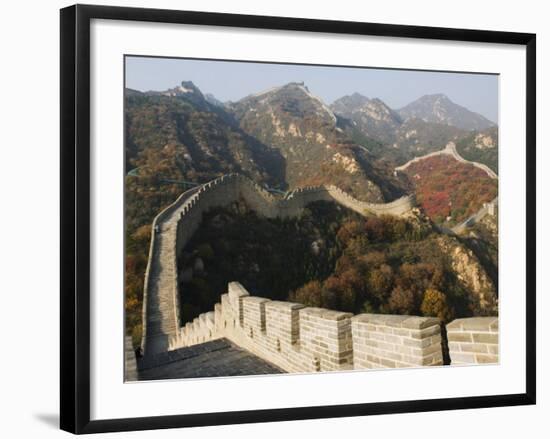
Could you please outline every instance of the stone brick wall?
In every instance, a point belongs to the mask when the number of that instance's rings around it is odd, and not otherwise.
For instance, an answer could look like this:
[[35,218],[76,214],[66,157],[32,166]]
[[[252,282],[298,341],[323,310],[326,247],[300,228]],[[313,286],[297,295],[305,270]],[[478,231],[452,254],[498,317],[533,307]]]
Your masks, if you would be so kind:
[[184,326],[170,341],[169,349],[176,349],[224,337],[264,359],[289,372],[308,372],[390,367],[415,367],[442,364],[442,347],[439,321],[432,318],[366,314],[358,315],[318,308],[306,307],[300,304],[278,301],[252,296],[236,281],[228,285],[228,293],[223,295],[213,312],[203,314]]
[[352,328],[354,364],[356,368],[384,368],[430,366],[443,364],[440,324],[438,319],[427,317],[392,315],[360,314],[352,318]]
[[[294,303],[273,301],[258,297],[251,297],[241,285],[235,282],[229,284],[228,291],[212,311],[202,314],[181,328],[179,324],[179,300],[176,255],[184,248],[199,226],[205,211],[217,206],[226,206],[243,197],[251,207],[265,217],[285,217],[299,215],[308,203],[320,200],[334,201],[361,214],[403,214],[414,206],[413,197],[406,197],[387,204],[375,204],[359,201],[334,186],[301,188],[288,194],[282,199],[276,198],[248,179],[238,175],[227,175],[182,194],[175,203],[164,210],[155,218],[145,279],[143,314],[144,334],[142,344],[145,354],[151,354],[224,337],[289,372],[303,372],[391,367],[414,367],[442,364],[441,335],[439,324],[435,319],[418,317],[363,314],[354,317],[347,313],[307,307]],[[459,319],[446,326],[451,364],[498,363],[498,317]]]
[[327,186],[325,187],[331,199],[344,206],[361,214],[367,212],[379,215],[387,214],[388,215],[401,215],[411,210],[415,205],[415,199],[413,195],[404,196],[398,199],[388,203],[370,203],[358,200],[335,186]]
[[204,213],[215,207],[223,207],[243,198],[253,210],[268,218],[283,217],[293,217],[301,214],[308,203],[323,200],[337,202],[361,214],[402,214],[413,208],[414,198],[404,197],[391,203],[381,204],[368,203],[357,200],[334,186],[310,187],[298,189],[289,193],[283,198],[277,198],[244,176],[237,174],[230,174],[218,178],[199,187],[185,192],[171,205],[158,214],[153,222],[148,264],[145,275],[143,309],[143,329],[142,348],[145,354],[163,351],[167,349],[168,340],[179,331],[179,301],[177,264],[176,257],[187,244],[200,225]]
[[[289,372],[306,372],[360,369],[397,368],[434,366],[443,365],[441,324],[437,318],[395,315],[361,314],[354,316],[349,313],[309,307],[296,303],[276,301],[250,295],[239,282],[231,282],[228,286],[228,293],[221,296],[221,302],[216,304],[213,312],[202,314],[179,330],[170,340],[169,350],[193,345],[220,338],[226,338],[243,348]],[[452,364],[498,363],[498,317],[476,317],[456,320],[447,325],[448,342]]]
[[465,364],[499,363],[499,326],[498,317],[477,317],[472,318],[457,319],[451,322],[446,326],[449,351],[451,363],[456,365]]
[[299,324],[301,349],[304,355],[312,360],[315,370],[337,370],[353,368],[353,352],[352,347],[351,324],[350,318],[352,314],[317,308],[305,308],[299,311]]
[[141,346],[143,351],[156,352],[166,350],[168,336],[175,333],[179,325],[179,297],[177,293],[176,252],[177,241],[174,229],[170,224],[173,219],[178,217],[181,213],[193,200],[200,188],[194,188],[181,194],[176,201],[158,214],[152,222],[152,231],[147,265],[144,278],[144,286],[142,320],[142,341]]

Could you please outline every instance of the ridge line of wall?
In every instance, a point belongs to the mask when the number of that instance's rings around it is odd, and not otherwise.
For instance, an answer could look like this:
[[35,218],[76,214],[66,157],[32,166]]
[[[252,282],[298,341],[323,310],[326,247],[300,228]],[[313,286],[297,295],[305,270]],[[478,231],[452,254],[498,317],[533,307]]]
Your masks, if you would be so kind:
[[[157,215],[153,221],[148,263],[145,273],[142,316],[143,324],[142,349],[143,353],[167,350],[168,340],[179,328],[179,298],[178,289],[177,256],[184,247],[200,225],[203,213],[214,207],[226,206],[243,197],[253,210],[268,218],[298,216],[309,203],[322,200],[336,202],[362,215],[373,214],[401,215],[411,210],[414,206],[414,195],[405,196],[391,202],[378,204],[360,201],[333,185],[300,188],[288,193],[281,199],[275,197],[263,188],[241,174],[228,174],[185,192],[174,202]],[[173,248],[168,249],[169,242],[173,242]],[[161,288],[162,284],[170,286]],[[168,254],[171,260],[167,263]]]
[[449,142],[444,149],[430,153],[424,155],[419,157],[415,157],[404,164],[395,168],[396,171],[403,171],[407,169],[411,164],[416,163],[425,159],[432,157],[443,155],[449,155],[459,162],[471,165],[483,171],[492,179],[498,179],[498,175],[490,168],[486,165],[478,162],[467,160],[460,155],[456,149],[456,144],[453,142]]

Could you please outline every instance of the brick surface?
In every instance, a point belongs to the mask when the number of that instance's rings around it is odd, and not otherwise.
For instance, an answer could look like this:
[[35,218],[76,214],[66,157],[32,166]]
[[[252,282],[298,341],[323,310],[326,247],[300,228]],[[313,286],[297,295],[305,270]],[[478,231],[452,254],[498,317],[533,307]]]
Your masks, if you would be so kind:
[[499,340],[498,327],[498,317],[475,317],[455,320],[447,325],[447,335],[449,342],[449,355],[451,359],[451,364],[475,364],[498,363],[498,344]]

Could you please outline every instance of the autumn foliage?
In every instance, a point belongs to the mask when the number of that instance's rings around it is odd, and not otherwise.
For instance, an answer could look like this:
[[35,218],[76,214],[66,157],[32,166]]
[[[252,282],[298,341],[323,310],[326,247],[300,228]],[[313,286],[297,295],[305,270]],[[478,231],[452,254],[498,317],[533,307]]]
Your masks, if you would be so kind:
[[444,155],[427,158],[412,164],[405,170],[415,188],[417,201],[428,216],[437,223],[444,223],[450,216],[449,223],[453,224],[460,223],[481,209],[483,203],[491,201],[497,196],[498,190],[497,182],[489,177],[484,171],[469,164],[462,163],[449,156]]

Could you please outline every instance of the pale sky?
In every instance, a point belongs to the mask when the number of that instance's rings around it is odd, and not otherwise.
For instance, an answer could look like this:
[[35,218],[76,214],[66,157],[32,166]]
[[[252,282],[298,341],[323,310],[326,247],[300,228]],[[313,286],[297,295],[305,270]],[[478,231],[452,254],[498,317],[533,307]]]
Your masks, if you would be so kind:
[[175,87],[183,81],[191,81],[204,93],[210,93],[222,101],[236,101],[248,95],[291,82],[304,81],[309,90],[329,104],[340,97],[357,92],[369,98],[380,98],[393,109],[398,109],[426,94],[442,93],[447,95],[453,102],[479,113],[495,123],[498,119],[498,76],[487,74],[470,74],[446,72],[431,72],[369,68],[276,64],[226,61],[194,60],[170,58],[126,57],[126,87],[142,91],[154,90],[159,91]]

